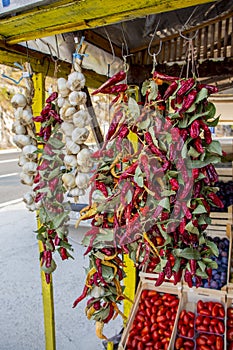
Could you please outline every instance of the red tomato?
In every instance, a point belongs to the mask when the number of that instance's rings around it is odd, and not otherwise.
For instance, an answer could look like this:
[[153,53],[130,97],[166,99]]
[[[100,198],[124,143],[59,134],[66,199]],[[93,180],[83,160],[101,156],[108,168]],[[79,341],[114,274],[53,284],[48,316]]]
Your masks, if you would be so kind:
[[199,314],[199,311],[203,308],[204,304],[202,300],[199,300],[197,304],[197,311]]
[[222,337],[218,336],[216,338],[216,345],[215,343],[216,347],[216,350],[222,350],[224,347],[224,342]]
[[142,336],[142,341],[143,343],[147,343],[150,339],[151,338],[149,334],[145,334],[147,335]]
[[214,335],[209,335],[207,342],[207,345],[211,345],[215,343],[216,339],[216,336]]
[[210,323],[210,318],[208,317],[204,317],[203,321],[203,325],[208,326]]
[[223,306],[222,305],[219,309],[219,317],[224,318],[225,316],[225,311]]
[[158,342],[154,345],[154,349],[157,350],[161,350],[162,348],[162,344],[160,341]]
[[158,316],[157,319],[157,323],[162,322],[167,320],[167,319],[166,315],[160,315],[162,316]]
[[227,326],[230,327],[228,328],[233,327],[233,318],[228,318],[227,321]]
[[147,308],[151,308],[152,305],[151,304],[149,299],[145,299],[145,301],[144,302]]
[[227,331],[227,340],[229,341],[233,341],[233,328],[229,328]]
[[142,337],[144,335],[147,335],[148,334],[150,330],[149,326],[146,326],[142,329],[141,333]]
[[188,325],[189,323],[189,318],[188,314],[185,314],[183,318],[183,321],[185,325]]
[[187,335],[188,338],[193,338],[194,336],[194,328],[190,329],[189,328]]
[[154,323],[151,327],[151,332],[153,332],[158,329],[158,327],[157,323]]
[[225,326],[223,322],[224,321],[219,321],[218,326],[218,328],[219,332],[217,333],[224,334],[225,330]]
[[200,325],[196,327],[197,330],[201,332],[208,332],[209,328],[208,327],[203,325]]
[[183,344],[183,338],[179,337],[178,337],[175,342],[175,349],[178,350],[182,348]]
[[217,304],[215,304],[212,310],[212,316],[214,317],[218,317],[219,315],[219,305]]
[[211,315],[211,311],[207,309],[201,309],[199,312],[200,315],[206,316],[210,316]]
[[155,342],[157,342],[159,338],[159,334],[157,330],[156,330],[152,333],[152,337]]
[[232,319],[233,317],[233,307],[229,307],[227,310],[227,317]]
[[181,335],[186,336],[187,336],[187,327],[186,326],[182,326],[180,332]]
[[185,340],[183,344],[185,345],[183,346],[187,346],[186,347],[194,349],[194,342],[191,340]]
[[137,346],[137,350],[144,350],[144,346],[142,342],[139,342]]
[[145,300],[143,299],[147,298],[148,294],[148,291],[147,290],[143,290],[141,294],[141,300]]
[[151,290],[149,290],[147,294],[149,296],[147,297],[152,297],[156,296],[157,298],[158,294],[157,291]]
[[197,326],[202,324],[203,320],[203,318],[200,314],[199,316],[197,316],[196,320],[196,324]]
[[136,320],[140,322],[144,322],[145,321],[145,317],[138,313],[135,318]]

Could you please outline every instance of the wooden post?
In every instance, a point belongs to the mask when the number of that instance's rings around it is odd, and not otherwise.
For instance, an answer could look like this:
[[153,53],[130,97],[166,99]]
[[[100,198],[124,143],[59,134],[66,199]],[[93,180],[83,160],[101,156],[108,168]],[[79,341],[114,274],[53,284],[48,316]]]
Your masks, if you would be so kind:
[[[43,302],[44,320],[45,342],[45,350],[56,350],[55,333],[54,307],[53,294],[53,290],[52,277],[50,284],[46,284],[45,275],[42,271],[41,274],[42,294]],[[34,116],[39,115],[43,107],[45,99],[44,74],[42,73],[38,73],[33,75],[33,80],[34,84],[35,92],[33,100],[33,112]],[[41,253],[43,246],[40,240],[38,244],[39,246],[39,250]],[[39,130],[40,124],[35,122],[37,131]],[[38,229],[41,224],[40,224],[39,220],[37,221]]]

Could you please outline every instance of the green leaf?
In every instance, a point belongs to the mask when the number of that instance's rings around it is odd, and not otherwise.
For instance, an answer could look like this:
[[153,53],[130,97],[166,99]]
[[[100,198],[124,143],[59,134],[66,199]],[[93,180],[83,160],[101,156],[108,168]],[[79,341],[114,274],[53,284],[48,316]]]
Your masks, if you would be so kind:
[[210,248],[212,253],[217,257],[219,256],[219,252],[218,248],[214,242],[207,240],[206,243],[207,247],[208,247]]
[[51,137],[49,140],[49,141],[48,145],[49,143],[53,148],[58,149],[62,149],[64,147],[64,143],[60,140],[55,137]]
[[195,111],[196,109],[196,101],[195,101],[188,110],[187,109],[185,113],[191,113]]
[[196,98],[195,103],[199,103],[200,102],[208,97],[208,90],[206,88],[202,88],[198,93]]
[[169,190],[165,190],[160,194],[164,197],[167,197],[173,195],[177,194],[176,193],[175,191]]
[[63,223],[63,222],[68,216],[66,212],[64,212],[60,214],[55,216],[53,219],[54,229],[56,229],[60,227]]
[[137,125],[139,129],[147,130],[149,127],[151,122],[150,118],[146,118],[145,120],[141,122]]
[[45,239],[45,238],[42,233],[38,233],[36,236],[37,240],[39,240],[43,242],[44,244],[46,240]]
[[140,109],[136,101],[131,97],[129,97],[128,104],[129,111],[131,116],[136,120],[140,115]]
[[196,149],[191,146],[190,147],[188,153],[188,155],[193,157],[196,158],[200,155],[199,151],[198,153]]
[[170,201],[168,197],[166,197],[161,200],[160,201],[158,205],[168,210],[169,212],[170,208]]
[[211,119],[214,118],[214,117],[216,113],[216,109],[215,105],[211,102],[209,102],[206,108],[207,115],[207,119]]
[[206,265],[203,261],[199,260],[198,262],[197,260],[197,263],[201,270],[204,272],[206,268]]
[[129,204],[131,203],[133,196],[132,191],[130,190],[128,190],[125,196],[126,203]]
[[218,265],[217,262],[212,260],[212,261],[208,263],[208,267],[212,269],[218,269]]
[[213,127],[217,126],[218,122],[219,124],[220,115],[212,121],[208,121],[207,125]]
[[136,169],[134,176],[134,180],[137,184],[138,186],[142,188],[144,184],[144,181],[143,174],[139,166]]
[[56,168],[51,171],[50,172],[48,176],[48,180],[50,180],[56,177],[58,177],[59,173],[60,175],[60,170],[58,166],[57,168]]
[[206,150],[207,148],[208,152],[222,156],[222,148],[220,142],[216,140],[214,140],[207,146]]
[[207,212],[204,206],[204,205],[199,204],[195,209],[193,212],[193,214],[202,214]]
[[214,164],[216,164],[220,162],[221,158],[218,156],[208,156],[210,157],[206,157],[208,158],[202,161],[196,160],[195,160],[191,162],[191,167],[194,168],[201,168],[211,163]]
[[202,235],[200,235],[199,240],[199,245],[201,245],[205,244],[205,240],[206,241],[204,236]]
[[181,155],[184,160],[185,158],[186,160],[188,151],[187,146],[187,141],[186,141],[183,146],[181,151]]
[[180,268],[181,259],[177,257],[175,260],[175,263],[173,267],[172,268],[173,271],[178,272]]
[[179,128],[186,128],[188,125],[188,120],[189,119],[185,118],[181,120],[180,120],[178,124]]
[[145,80],[143,83],[141,90],[142,95],[145,96],[147,91],[148,91],[148,90],[150,86],[150,81],[149,80]]
[[195,234],[199,235],[199,231],[198,228],[193,225],[192,221],[190,221],[186,224],[185,228],[187,231],[192,233]]
[[176,249],[174,250],[177,257],[188,259],[188,260],[193,259],[197,260],[201,258],[199,251],[195,249],[191,248],[187,248],[183,249]]
[[202,269],[197,269],[196,271],[196,275],[202,277],[203,279],[207,279],[208,277],[207,273],[201,270]]
[[148,101],[155,100],[158,94],[158,86],[153,79],[152,81],[151,79],[150,84],[150,92],[148,96]]

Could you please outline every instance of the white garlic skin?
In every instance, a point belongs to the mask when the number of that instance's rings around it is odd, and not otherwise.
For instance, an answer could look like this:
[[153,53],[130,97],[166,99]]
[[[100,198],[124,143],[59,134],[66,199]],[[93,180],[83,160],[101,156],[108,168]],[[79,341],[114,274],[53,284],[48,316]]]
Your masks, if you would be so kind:
[[33,145],[28,145],[24,146],[22,150],[23,154],[26,158],[27,159],[32,161],[36,161],[38,156],[37,153],[34,153],[37,151],[37,147]]
[[62,175],[62,180],[64,184],[65,188],[69,190],[76,187],[75,181],[75,177],[74,174],[70,173],[66,173]]
[[27,100],[25,96],[22,94],[18,93],[16,94],[12,97],[11,102],[12,106],[17,109],[19,107],[20,107],[24,108],[27,104]]
[[14,135],[13,137],[13,141],[19,148],[23,148],[24,146],[32,144],[31,143],[31,137],[28,135]]
[[23,172],[29,175],[35,175],[35,174],[37,171],[37,163],[32,162],[28,161],[30,162],[27,162],[24,164],[22,170],[23,168]]
[[79,144],[83,144],[87,139],[89,135],[89,132],[87,128],[75,128],[72,133],[72,139],[75,143]]
[[65,155],[64,159],[64,163],[66,167],[71,168],[76,167],[77,165],[77,159],[75,155]]
[[78,91],[84,88],[86,80],[85,81],[85,77],[82,73],[74,71],[70,75],[69,73],[68,80],[66,86],[72,91]]
[[21,171],[20,176],[21,183],[26,185],[31,186],[33,185],[33,181],[34,177],[31,175],[27,174],[23,172],[22,173]]

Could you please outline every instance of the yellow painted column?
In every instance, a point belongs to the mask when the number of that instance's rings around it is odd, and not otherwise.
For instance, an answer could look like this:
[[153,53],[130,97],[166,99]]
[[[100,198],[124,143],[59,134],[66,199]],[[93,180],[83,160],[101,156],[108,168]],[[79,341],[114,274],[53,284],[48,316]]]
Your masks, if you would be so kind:
[[[42,271],[41,273],[42,295],[43,302],[44,320],[45,342],[45,350],[56,350],[55,328],[54,309],[53,290],[52,277],[50,284],[46,284],[45,275]],[[33,112],[34,116],[39,115],[44,105],[45,97],[45,93],[44,74],[38,73],[33,75],[33,80],[34,84],[35,92],[33,100]],[[39,246],[39,250],[41,253],[43,246],[40,240],[38,244]],[[40,126],[39,123],[36,123],[37,132]],[[38,228],[40,227],[40,223],[41,222],[37,221]]]
[[[133,261],[131,260],[127,254],[125,254],[124,257],[124,262],[126,266],[124,269],[126,276],[124,279],[124,284],[125,288],[124,293],[130,300],[134,300],[136,283],[136,269],[135,269]],[[132,143],[134,150],[137,151],[138,140],[136,134],[130,133],[128,137],[129,139]],[[124,313],[127,317],[129,316],[132,305],[132,304],[129,300],[124,300]]]

